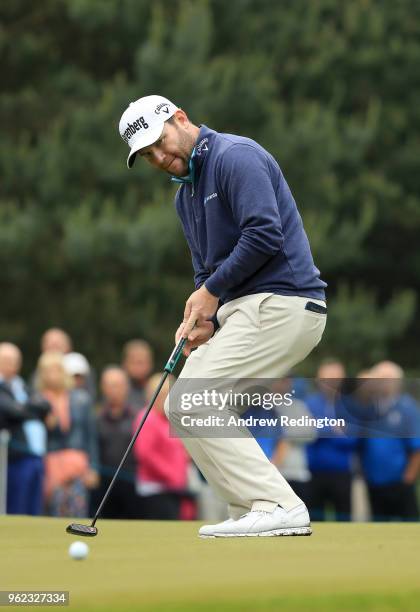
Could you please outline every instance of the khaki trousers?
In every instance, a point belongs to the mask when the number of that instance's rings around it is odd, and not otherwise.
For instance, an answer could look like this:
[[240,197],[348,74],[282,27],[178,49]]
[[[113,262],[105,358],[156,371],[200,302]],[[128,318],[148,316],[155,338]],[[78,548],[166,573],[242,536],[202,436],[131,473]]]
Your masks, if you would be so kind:
[[[297,364],[303,360],[320,341],[326,324],[326,315],[305,310],[305,305],[309,300],[325,306],[323,301],[308,298],[261,293],[238,298],[222,306],[217,313],[220,328],[210,340],[191,353],[178,378],[189,379],[207,379],[278,378],[284,376]],[[191,456],[215,492],[229,504],[229,515],[235,519],[252,509],[271,512],[278,504],[288,511],[302,503],[278,470],[267,458],[253,437],[219,438],[183,437],[183,442]],[[165,406],[166,413],[173,423],[173,407],[167,399]]]

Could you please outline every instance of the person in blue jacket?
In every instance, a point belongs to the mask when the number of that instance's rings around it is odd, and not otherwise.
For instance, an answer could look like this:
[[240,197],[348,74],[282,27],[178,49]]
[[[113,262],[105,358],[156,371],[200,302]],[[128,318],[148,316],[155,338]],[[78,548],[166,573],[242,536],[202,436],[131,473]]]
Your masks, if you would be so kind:
[[[311,513],[315,520],[325,520],[325,513],[327,504],[334,512],[336,521],[350,521],[351,505],[351,492],[353,460],[357,446],[357,438],[350,437],[341,429],[326,427],[315,441],[307,446],[308,464],[312,477],[311,481],[310,506]],[[330,359],[322,362],[318,369],[317,376],[318,391],[308,396],[305,401],[313,416],[317,418],[334,418],[341,416],[341,401],[340,390],[346,374],[343,364],[339,360]]]
[[[191,253],[194,272],[195,290],[186,301],[183,319],[176,333],[176,343],[183,337],[188,340],[185,350],[187,359],[180,376],[184,384],[192,379],[211,380],[220,387],[226,379],[279,378],[307,356],[320,341],[326,324],[325,284],[314,264],[308,240],[294,199],[277,162],[269,152],[250,138],[215,131],[205,125],[194,125],[184,111],[162,96],[150,95],[131,103],[122,115],[119,125],[120,135],[130,148],[127,164],[130,168],[139,156],[180,184],[174,203]],[[200,470],[217,493],[228,502],[230,518],[222,524],[203,526],[198,534],[203,537],[230,537],[264,535],[307,535],[311,533],[309,516],[305,505],[251,437],[194,435],[189,426],[182,423],[181,401],[175,408],[170,406],[171,392],[165,408],[173,426],[182,434],[184,443]],[[194,406],[188,414],[192,418],[203,416],[203,408]],[[240,412],[237,406],[231,405],[229,410]]]
[[373,401],[364,409],[368,412],[366,421],[360,420],[363,427],[363,434],[359,442],[359,449],[363,473],[367,483],[373,519],[378,521],[401,520],[417,521],[419,517],[418,504],[415,485],[420,471],[420,407],[412,397],[402,391],[404,373],[400,366],[390,361],[382,361],[372,368],[369,373],[375,389]]

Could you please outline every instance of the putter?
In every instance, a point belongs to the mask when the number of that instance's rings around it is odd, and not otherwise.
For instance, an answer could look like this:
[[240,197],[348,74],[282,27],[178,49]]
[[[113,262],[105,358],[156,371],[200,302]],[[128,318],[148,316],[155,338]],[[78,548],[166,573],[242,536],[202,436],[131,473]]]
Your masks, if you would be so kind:
[[102,509],[111,491],[121,469],[141,430],[166,379],[169,374],[172,373],[182,353],[184,347],[188,338],[181,338],[172,353],[164,368],[164,373],[154,394],[135,432],[123,457],[105,493],[92,521],[91,525],[73,523],[67,526],[66,531],[68,533],[80,536],[93,537],[98,534],[98,530],[95,525]]

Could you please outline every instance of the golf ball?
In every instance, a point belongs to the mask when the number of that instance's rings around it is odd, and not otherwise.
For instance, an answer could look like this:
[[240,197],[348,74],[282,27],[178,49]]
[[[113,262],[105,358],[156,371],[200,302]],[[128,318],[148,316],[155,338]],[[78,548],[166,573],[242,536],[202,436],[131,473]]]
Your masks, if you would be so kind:
[[87,544],[83,542],[79,541],[75,541],[70,545],[69,549],[69,553],[70,557],[76,560],[81,560],[86,558],[89,552],[89,548]]

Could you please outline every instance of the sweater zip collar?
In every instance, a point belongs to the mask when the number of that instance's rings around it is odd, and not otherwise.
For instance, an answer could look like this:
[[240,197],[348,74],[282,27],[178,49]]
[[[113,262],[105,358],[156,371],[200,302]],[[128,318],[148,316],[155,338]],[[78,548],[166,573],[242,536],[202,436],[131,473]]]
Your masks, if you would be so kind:
[[191,184],[192,192],[191,196],[194,196],[195,186],[197,176],[197,172],[200,168],[209,149],[208,144],[209,144],[209,140],[214,133],[215,132],[207,127],[203,123],[200,127],[200,131],[197,139],[197,143],[194,147],[191,154],[188,165],[189,169],[189,173],[183,177],[172,176],[171,181],[182,184]]
[[195,170],[194,160],[195,154],[195,147],[194,147],[191,154],[188,165],[189,171],[188,175],[181,177],[172,176],[170,180],[176,183],[185,184],[190,183],[192,187],[192,195],[194,195]]

